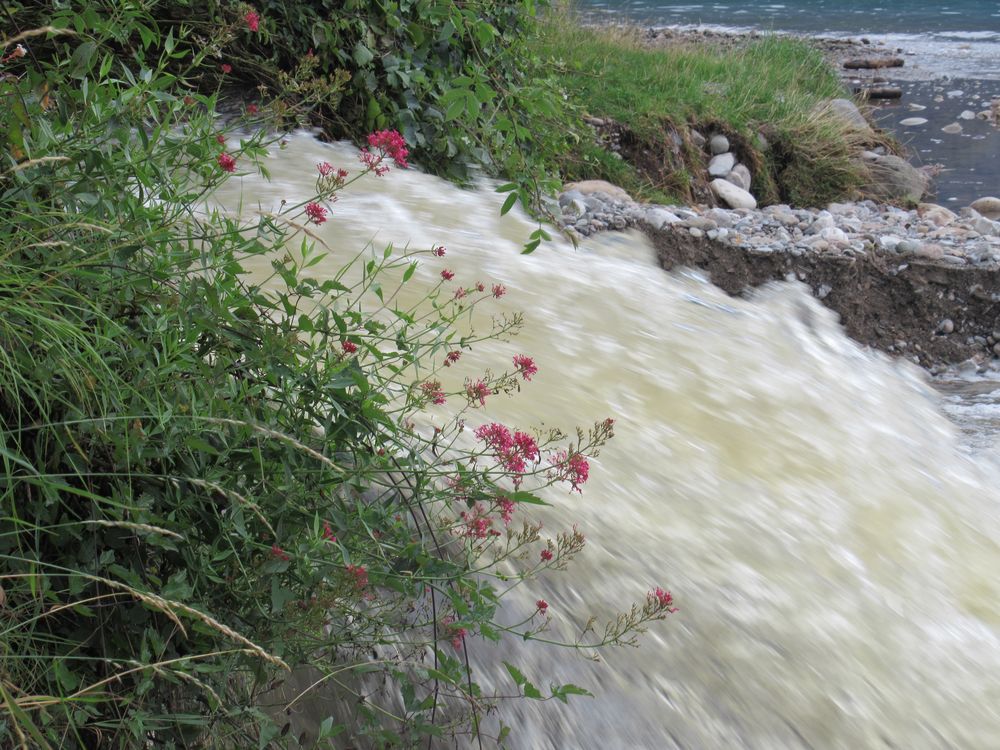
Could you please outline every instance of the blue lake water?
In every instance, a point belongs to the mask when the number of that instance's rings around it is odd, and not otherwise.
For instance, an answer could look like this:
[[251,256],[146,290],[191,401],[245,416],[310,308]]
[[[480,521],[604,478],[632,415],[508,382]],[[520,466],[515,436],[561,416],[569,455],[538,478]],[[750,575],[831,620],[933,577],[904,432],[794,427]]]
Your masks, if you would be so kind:
[[927,0],[915,1],[884,0],[880,3],[861,0],[788,0],[783,3],[677,3],[658,0],[579,0],[579,6],[586,10],[597,10],[624,16],[634,21],[656,25],[707,25],[779,30],[810,34],[834,33],[839,34],[917,34],[957,32],[956,37],[977,39],[989,37],[1000,41],[1000,3],[968,0],[943,4]]

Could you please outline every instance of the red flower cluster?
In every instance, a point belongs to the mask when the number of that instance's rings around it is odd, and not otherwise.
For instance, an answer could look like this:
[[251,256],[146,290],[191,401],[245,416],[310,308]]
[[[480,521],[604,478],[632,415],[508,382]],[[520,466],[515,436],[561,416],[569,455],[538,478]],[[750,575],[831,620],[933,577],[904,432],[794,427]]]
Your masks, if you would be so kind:
[[408,149],[406,147],[405,141],[399,132],[395,130],[384,130],[374,132],[368,136],[369,147],[378,149],[381,153],[390,157],[401,168],[407,168]]
[[494,519],[489,516],[482,503],[476,503],[471,512],[463,512],[459,514],[464,524],[464,528],[460,531],[460,535],[476,539],[484,539],[491,536],[500,536],[501,532],[492,528]]
[[461,650],[465,636],[467,635],[467,630],[463,627],[454,626],[455,618],[449,615],[442,618],[442,625],[446,627],[447,634],[452,646],[457,650]]
[[549,549],[545,549],[540,552],[540,559],[543,561],[551,561],[553,558],[553,553]]
[[370,170],[374,171],[377,176],[381,176],[388,172],[388,166],[382,163],[387,155],[401,168],[407,168],[408,149],[402,136],[396,130],[384,130],[371,133],[368,137],[368,147],[362,149],[359,155],[361,162]]
[[363,566],[357,566],[349,563],[346,567],[347,573],[352,577],[355,588],[360,591],[367,587],[369,584],[368,574],[366,568]]
[[458,300],[464,298],[467,294],[467,290],[463,287],[459,287],[455,289],[454,295],[454,299]]
[[466,382],[466,393],[471,402],[478,400],[481,406],[485,406],[486,397],[492,395],[493,391],[489,387],[481,378],[480,380]]
[[221,134],[217,134],[216,138],[216,142],[221,145],[225,145],[226,144],[226,140],[225,136]]
[[441,279],[448,281],[452,280],[454,277],[454,272],[448,269],[443,269],[440,273]]
[[430,399],[435,405],[442,405],[446,403],[446,398],[439,381],[428,381],[421,384],[420,387],[426,398]]
[[649,606],[656,609],[666,611],[670,613],[674,613],[678,611],[677,607],[673,607],[673,599],[670,591],[665,591],[659,587],[656,588],[647,593],[647,601]]
[[252,103],[247,105],[246,110],[247,114],[254,115],[258,114],[259,110],[258,105]]
[[355,354],[358,350],[358,346],[349,340],[342,341],[342,348],[345,353],[350,354]]
[[438,246],[432,249],[432,255],[439,257],[443,257],[446,253],[446,248],[443,246]]
[[484,442],[486,446],[495,452],[499,461],[508,471],[520,474],[526,471],[528,462],[538,461],[539,453],[537,443],[533,437],[517,430],[512,434],[506,426],[495,422],[478,427],[474,433],[476,438]]
[[531,357],[519,354],[513,357],[513,363],[525,381],[530,381],[532,375],[536,374],[538,370]]
[[554,472],[556,480],[569,482],[574,490],[581,493],[580,486],[589,479],[589,463],[586,457],[579,453],[567,455],[566,451],[558,451],[549,459],[555,470]]
[[271,553],[274,558],[279,559],[285,561],[289,561],[290,557],[284,550],[276,544],[272,544]]
[[461,352],[456,350],[450,352],[446,355],[444,365],[447,367],[449,367],[453,364],[458,362],[461,356]]
[[310,221],[318,225],[327,221],[327,209],[315,202],[306,203],[305,211]]
[[324,521],[323,531],[322,534],[324,539],[331,542],[336,542],[337,538],[334,534],[329,521]]
[[542,614],[546,614],[549,606],[547,602],[543,599],[536,600],[536,605],[538,612]]
[[506,289],[503,285],[498,283],[492,286],[492,294],[494,298],[498,299],[502,297],[506,293]]
[[226,172],[231,173],[236,171],[236,162],[235,158],[224,152],[218,155],[217,161],[221,169]]
[[334,171],[334,167],[326,161],[317,164],[317,169],[320,175],[325,177],[330,175]]
[[497,500],[497,506],[499,506],[501,518],[505,526],[508,526],[516,507],[514,502],[505,497],[499,497]]
[[249,31],[258,33],[261,17],[255,10],[251,9],[244,14],[244,20]]
[[219,66],[223,74],[228,74],[232,72],[232,67],[229,63],[224,63]]

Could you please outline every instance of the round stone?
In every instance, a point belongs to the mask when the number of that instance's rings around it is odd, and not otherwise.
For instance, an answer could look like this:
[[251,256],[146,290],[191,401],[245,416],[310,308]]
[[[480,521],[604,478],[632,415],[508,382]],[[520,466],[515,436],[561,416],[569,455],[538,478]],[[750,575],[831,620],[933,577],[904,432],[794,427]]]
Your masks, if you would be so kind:
[[721,134],[717,134],[712,137],[709,143],[710,150],[713,155],[723,154],[729,151],[730,145],[727,137]]

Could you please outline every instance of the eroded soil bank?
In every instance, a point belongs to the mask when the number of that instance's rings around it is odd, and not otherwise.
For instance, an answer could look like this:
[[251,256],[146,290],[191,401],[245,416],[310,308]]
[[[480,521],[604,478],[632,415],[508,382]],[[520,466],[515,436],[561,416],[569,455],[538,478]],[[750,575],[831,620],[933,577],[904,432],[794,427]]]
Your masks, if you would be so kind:
[[712,282],[732,296],[766,283],[794,278],[809,285],[817,299],[838,313],[849,336],[859,342],[890,353],[905,356],[932,370],[971,359],[983,363],[994,356],[995,332],[1000,326],[1000,271],[912,258],[903,260],[878,255],[856,256],[808,253],[797,256],[786,253],[760,252],[725,244],[668,226],[658,230],[646,225],[645,230],[655,247],[662,268],[689,267],[705,270]]

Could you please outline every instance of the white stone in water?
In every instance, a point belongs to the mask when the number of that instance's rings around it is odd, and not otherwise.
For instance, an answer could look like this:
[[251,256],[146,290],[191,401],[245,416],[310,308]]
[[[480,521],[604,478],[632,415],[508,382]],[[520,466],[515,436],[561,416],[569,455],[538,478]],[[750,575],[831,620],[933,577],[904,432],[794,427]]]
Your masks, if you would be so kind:
[[708,167],[709,174],[713,177],[723,177],[729,174],[735,165],[735,156],[730,153],[722,153],[712,158]]
[[956,122],[945,126],[940,130],[943,132],[949,134],[960,134],[963,130],[962,126]]
[[739,208],[753,209],[757,207],[757,202],[753,195],[733,184],[723,179],[718,178],[711,180],[710,187],[717,198],[727,205],[734,209]]
[[960,97],[964,95],[964,91],[959,89],[949,91],[945,93],[948,98],[956,98]]
[[922,125],[927,123],[929,121],[925,118],[917,117],[912,117],[910,118],[906,118],[900,121],[900,125],[905,127],[909,127]]
[[912,111],[921,111],[926,109],[925,105],[914,103],[909,103],[908,108]]
[[972,120],[976,118],[976,113],[971,110],[964,110],[958,115],[958,119],[965,120]]

